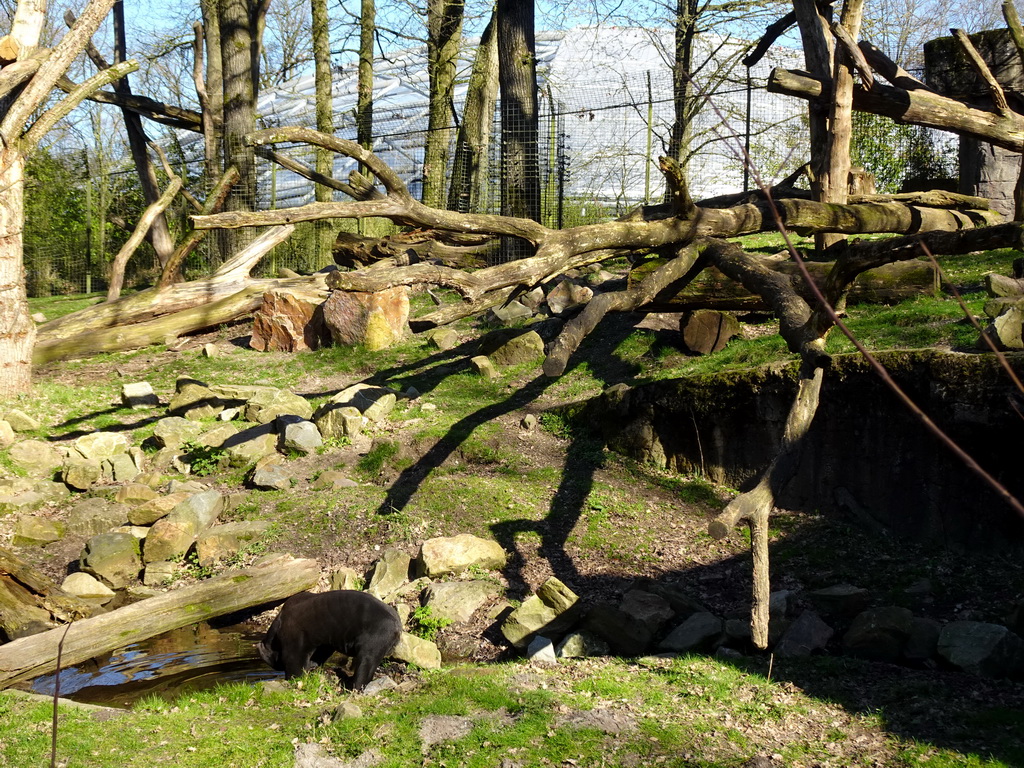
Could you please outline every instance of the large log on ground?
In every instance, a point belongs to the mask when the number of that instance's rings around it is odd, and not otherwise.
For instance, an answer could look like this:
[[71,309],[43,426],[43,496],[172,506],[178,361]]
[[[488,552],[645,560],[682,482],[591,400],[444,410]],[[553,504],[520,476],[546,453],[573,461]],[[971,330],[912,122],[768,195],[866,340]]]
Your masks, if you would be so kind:
[[247,286],[257,285],[268,291],[281,281],[259,280],[250,277],[250,272],[262,257],[276,245],[287,239],[294,230],[290,225],[273,229],[263,234],[219,267],[211,277],[186,283],[180,283],[160,288],[147,289],[114,301],[91,306],[39,326],[37,339],[40,344],[66,339],[72,336],[146,321],[165,315],[192,308],[234,295]]
[[72,623],[69,627],[60,627],[29,637],[25,637],[0,646],[0,690],[17,682],[53,672],[57,666],[58,645],[63,641],[60,665],[68,666],[80,663],[99,655],[180,627],[248,608],[281,600],[315,585],[319,576],[318,564],[313,560],[282,557],[259,567],[228,573],[194,585],[144,600],[102,615]]
[[84,357],[98,353],[134,349],[163,342],[193,332],[232,321],[255,310],[261,302],[264,289],[260,286],[252,286],[213,303],[158,317],[151,320],[121,327],[117,326],[83,333],[66,338],[52,339],[36,344],[33,351],[33,363],[39,365],[57,360]]
[[732,314],[713,310],[698,310],[693,312],[685,319],[682,330],[684,344],[694,354],[710,354],[723,349],[730,339],[740,332],[740,324]]
[[[849,304],[864,303],[893,304],[908,298],[925,295],[934,295],[938,289],[938,276],[931,263],[920,260],[909,260],[866,271],[860,274],[852,286],[847,300]],[[767,311],[768,304],[761,296],[751,293],[712,267],[706,269],[672,299],[661,298],[643,307],[647,311],[676,311],[701,308],[740,311]],[[790,277],[802,298],[810,302],[814,298],[804,283],[797,265],[790,260],[772,262],[772,270]],[[833,263],[827,262],[804,262],[820,288]],[[643,279],[655,266],[646,264],[630,273],[630,285]]]

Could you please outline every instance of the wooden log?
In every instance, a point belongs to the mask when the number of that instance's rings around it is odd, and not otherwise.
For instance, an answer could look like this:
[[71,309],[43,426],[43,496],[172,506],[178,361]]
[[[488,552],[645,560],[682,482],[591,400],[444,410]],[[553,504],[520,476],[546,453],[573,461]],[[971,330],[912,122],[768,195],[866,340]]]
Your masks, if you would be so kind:
[[171,630],[244,609],[281,600],[315,585],[319,577],[319,567],[315,560],[283,557],[259,567],[226,573],[195,585],[155,596],[102,615],[72,623],[69,628],[60,627],[29,637],[22,638],[0,646],[0,688],[55,671],[58,645],[63,638],[62,666],[75,665],[102,654]]
[[[859,111],[886,116],[898,122],[920,125],[972,136],[1018,153],[1024,152],[1024,116],[1012,112],[1005,114],[972,107],[965,103],[923,89],[907,90],[876,82],[869,91],[858,84],[853,89],[853,108]],[[821,99],[826,90],[821,80],[800,71],[777,69],[769,76],[767,91],[814,101]]]
[[334,263],[353,268],[359,268],[377,263],[385,259],[394,259],[396,265],[402,266],[419,261],[436,260],[447,266],[462,268],[484,266],[484,257],[493,247],[493,241],[487,237],[472,238],[469,242],[454,244],[439,241],[445,233],[417,231],[403,232],[383,238],[372,238],[342,231],[338,233],[333,249]]
[[49,49],[42,48],[37,50],[26,58],[3,67],[0,71],[0,98],[4,98],[14,90],[28,81],[32,77],[49,55]]
[[445,306],[430,313],[414,318],[410,318],[410,326],[414,332],[418,333],[433,328],[449,324],[461,319],[479,314],[491,308],[505,303],[515,292],[515,287],[506,287],[486,294],[472,303],[462,302]]
[[295,289],[281,288],[263,293],[261,304],[254,313],[250,347],[258,351],[275,351],[292,352],[317,349],[330,341],[330,335],[325,326],[321,307],[327,297],[327,291],[314,292],[301,288]]
[[48,626],[54,626],[57,622],[90,616],[95,610],[91,604],[65,592],[51,579],[24,561],[8,549],[0,547],[0,628],[9,639],[35,633]]
[[[863,272],[855,280],[848,296],[847,303],[893,304],[906,299],[924,295],[934,296],[938,289],[938,274],[929,262],[915,259],[887,265]],[[674,297],[662,298],[641,308],[647,311],[668,312],[684,309],[709,309],[735,311],[767,311],[768,305],[764,298],[747,290],[728,278],[715,268],[707,268]],[[789,277],[798,293],[806,301],[811,302],[813,297],[795,263],[790,260],[765,259],[766,263],[775,271]],[[829,262],[805,262],[817,285],[822,288],[833,263]],[[655,265],[645,264],[630,273],[630,284],[643,279]]]
[[739,333],[740,327],[738,320],[730,313],[713,310],[702,310],[693,311],[685,320],[682,328],[683,342],[691,353],[703,355],[712,353],[723,349],[730,339]]
[[[201,116],[198,112],[142,96],[131,94],[119,94],[107,91],[100,90],[88,95],[88,100],[98,103],[113,105],[174,128],[197,132],[201,131]],[[57,85],[63,92],[70,92],[76,88],[75,82],[65,76],[58,80]]]
[[33,351],[33,363],[39,365],[58,360],[85,357],[99,353],[135,349],[155,344],[165,343],[169,339],[232,321],[251,313],[260,305],[265,288],[261,285],[251,285],[236,293],[209,304],[205,304],[158,317],[152,320],[122,327],[116,326],[100,330],[90,331],[66,338],[59,338],[36,344]]
[[23,52],[23,47],[15,38],[10,35],[4,35],[0,40],[0,64],[5,66],[18,60]]
[[433,284],[452,288],[468,299],[472,300],[477,298],[488,289],[475,274],[442,266],[429,264],[415,264],[399,269],[370,271],[344,272],[338,271],[329,273],[327,279],[328,286],[336,290],[375,293],[397,287],[418,284]]
[[209,278],[169,286],[164,289],[149,289],[118,300],[88,307],[44,324],[38,330],[39,344],[59,341],[69,336],[150,320],[159,316],[188,309],[232,295],[248,286],[260,286],[265,291],[274,287],[275,281],[259,281],[249,277],[250,271],[271,248],[287,239],[294,227],[282,227],[266,232],[226,262]]
[[644,280],[622,291],[601,293],[588,303],[581,312],[566,325],[552,346],[543,365],[544,374],[550,377],[560,376],[564,372],[570,356],[607,313],[614,311],[629,311],[650,302],[667,289],[684,284],[703,268],[705,262],[699,262],[699,250],[693,243],[680,250],[675,258],[659,266]]

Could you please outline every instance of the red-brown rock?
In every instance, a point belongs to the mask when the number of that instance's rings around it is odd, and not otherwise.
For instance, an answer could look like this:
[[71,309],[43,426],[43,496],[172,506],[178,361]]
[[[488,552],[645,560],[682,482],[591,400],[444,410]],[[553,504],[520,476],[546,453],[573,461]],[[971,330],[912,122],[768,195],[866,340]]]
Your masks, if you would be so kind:
[[314,294],[307,294],[280,290],[264,293],[262,306],[254,313],[253,331],[250,346],[259,351],[279,351],[292,352],[318,348],[329,342],[330,337],[323,322],[322,299]]

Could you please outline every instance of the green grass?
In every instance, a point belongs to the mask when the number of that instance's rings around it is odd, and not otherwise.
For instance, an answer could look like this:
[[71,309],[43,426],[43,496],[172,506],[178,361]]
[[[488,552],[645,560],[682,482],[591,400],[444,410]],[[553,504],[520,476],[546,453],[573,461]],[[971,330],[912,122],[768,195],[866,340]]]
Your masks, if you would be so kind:
[[29,303],[32,313],[42,313],[48,322],[105,300],[105,294],[94,293],[92,294],[76,294],[64,296],[39,297],[30,299]]
[[[1020,707],[983,699],[956,702],[961,729],[908,728],[903,713],[922,699],[946,706],[948,697],[858,663],[821,658],[777,666],[769,681],[765,661],[754,657],[733,666],[708,657],[640,660],[604,659],[565,663],[552,670],[520,664],[446,667],[396,691],[355,699],[364,715],[335,722],[331,713],[348,696],[319,674],[278,692],[239,683],[169,701],[153,698],[137,704],[129,714],[98,723],[89,712],[62,708],[57,756],[76,766],[293,766],[295,742],[320,742],[336,757],[351,758],[377,748],[385,766],[496,766],[506,759],[522,765],[668,765],[737,768],[753,755],[778,753],[784,765],[1006,766],[1023,764]],[[714,356],[687,357],[649,331],[634,330],[608,341],[599,334],[589,341],[596,353],[576,359],[565,376],[549,382],[525,366],[488,381],[466,370],[462,357],[440,355],[415,338],[382,353],[336,347],[292,356],[241,351],[211,360],[193,352],[169,354],[161,347],[61,364],[40,377],[34,394],[16,403],[44,423],[38,439],[130,423],[135,446],[153,430],[145,420],[164,411],[132,411],[115,406],[122,380],[97,374],[97,368],[131,367],[167,400],[180,374],[208,381],[262,382],[293,389],[325,372],[355,381],[374,376],[402,390],[412,384],[425,395],[398,408],[389,426],[406,431],[404,443],[444,444],[440,464],[400,488],[372,484],[408,468],[396,441],[384,433],[363,458],[342,442],[325,451],[317,471],[331,467],[335,450],[365,483],[342,491],[251,491],[230,518],[274,521],[269,549],[316,556],[329,546],[337,557],[368,543],[414,549],[425,537],[465,532],[494,537],[525,554],[556,541],[549,526],[568,521],[563,546],[571,559],[600,553],[616,578],[631,577],[662,565],[655,554],[669,513],[700,522],[687,543],[697,557],[736,557],[735,579],[745,578],[743,542],[712,542],[704,522],[731,494],[699,477],[681,477],[605,454],[602,445],[581,435],[560,412],[542,412],[541,429],[564,440],[580,476],[569,475],[560,460],[543,463],[508,438],[516,427],[510,397],[527,403],[583,400],[619,380],[634,382],[794,361],[777,333],[733,341]],[[907,580],[947,568],[893,542],[861,541],[864,533],[807,515],[773,517],[773,563],[804,584],[817,587],[840,580],[856,581],[897,602]],[[872,350],[942,344],[969,349],[975,334],[950,296],[942,294],[885,307],[850,306],[848,323]],[[0,766],[44,765],[49,758],[49,706],[0,696]],[[942,259],[954,283],[964,288],[973,313],[981,313],[980,283],[987,271],[1008,272],[1014,251]],[[472,717],[466,737],[424,748],[419,728],[431,714]],[[984,587],[965,565],[936,580],[935,597],[953,603]],[[570,715],[605,709],[628,716],[631,726],[617,735],[571,723]],[[32,307],[54,317],[91,299],[32,299]],[[748,248],[770,253],[781,249],[781,238],[768,234],[745,239]],[[871,570],[858,559],[837,556],[836,541],[873,553]],[[849,344],[833,331],[828,351],[845,352]],[[238,487],[237,476],[212,476]]]
[[397,456],[400,450],[399,443],[387,440],[383,440],[374,443],[370,450],[357,462],[357,468],[366,478],[374,478],[382,472]]
[[[646,764],[737,768],[756,754],[778,754],[785,765],[824,763],[847,766],[922,765],[934,768],[1011,766],[1009,762],[893,736],[864,739],[878,725],[878,714],[848,712],[832,703],[817,701],[785,680],[776,680],[707,658],[685,657],[673,659],[589,660],[562,664],[553,669],[511,665],[463,666],[423,674],[407,689],[351,699],[361,709],[361,716],[335,720],[331,713],[350,696],[319,674],[305,675],[300,684],[273,690],[237,683],[167,701],[151,697],[137,703],[129,713],[97,723],[91,712],[62,707],[58,726],[57,759],[95,768],[165,764],[202,768],[213,762],[222,766],[282,768],[294,764],[294,744],[317,743],[334,758],[352,760],[372,749],[379,754],[381,767],[402,768],[413,765],[489,768],[509,758],[524,766],[558,765],[599,766]],[[0,766],[44,765],[49,760],[51,711],[48,702],[28,702],[0,694],[0,715],[4,722]],[[431,717],[464,718],[465,727],[456,735],[428,744],[422,740]],[[996,723],[1017,722],[996,716]]]

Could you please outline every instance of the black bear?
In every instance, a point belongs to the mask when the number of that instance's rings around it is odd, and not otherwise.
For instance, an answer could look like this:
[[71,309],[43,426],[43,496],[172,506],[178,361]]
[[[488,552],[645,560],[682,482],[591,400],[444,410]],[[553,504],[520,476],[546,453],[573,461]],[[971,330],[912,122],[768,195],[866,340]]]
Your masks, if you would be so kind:
[[403,627],[396,610],[368,593],[350,590],[337,590],[320,593],[301,592],[287,599],[258,647],[259,654],[273,669],[285,671],[285,678],[292,678],[323,664],[335,650],[353,659],[354,674],[352,682],[352,690],[361,690],[369,683],[383,658],[396,647]]

